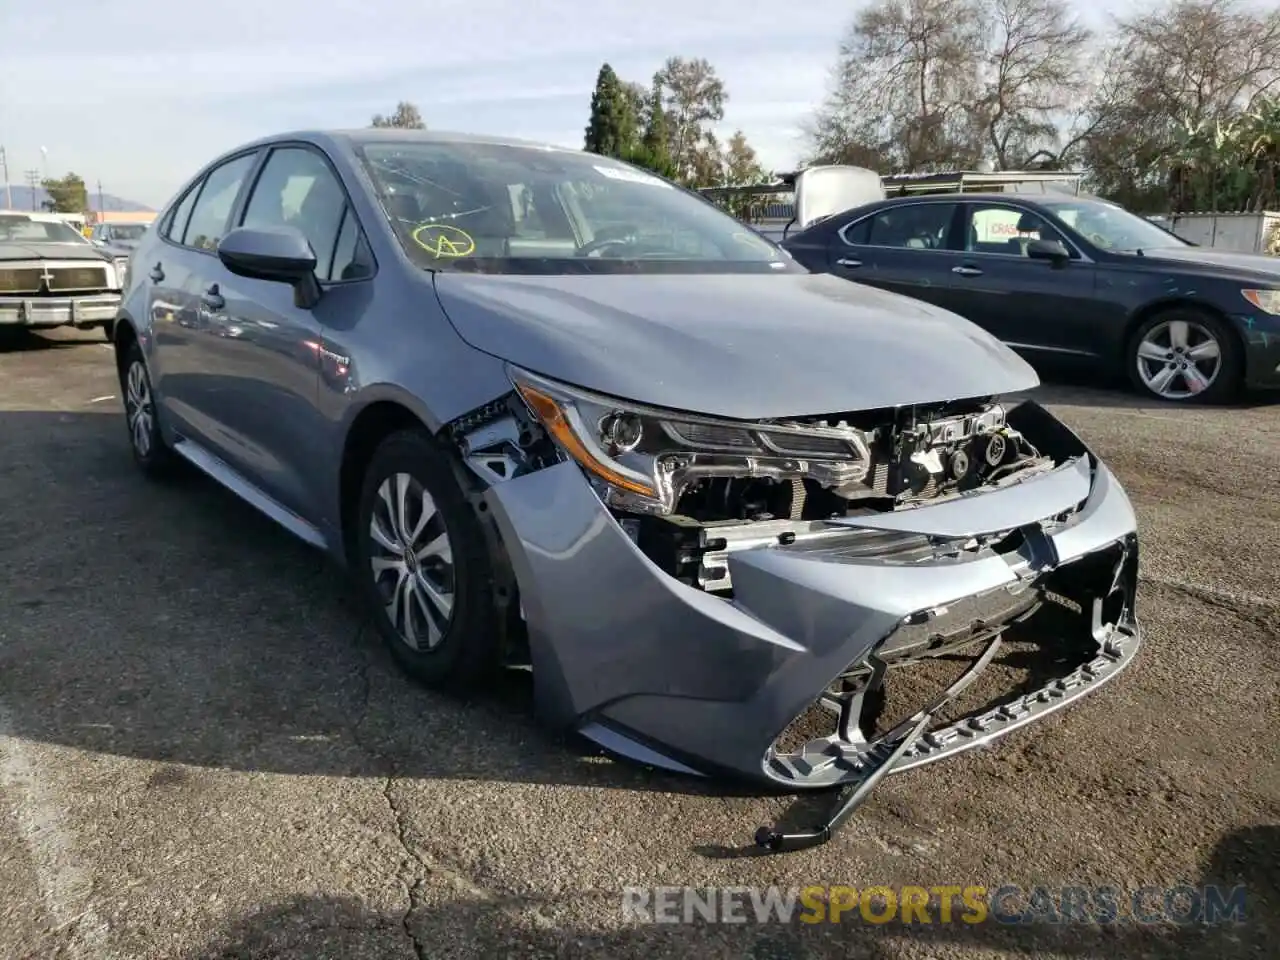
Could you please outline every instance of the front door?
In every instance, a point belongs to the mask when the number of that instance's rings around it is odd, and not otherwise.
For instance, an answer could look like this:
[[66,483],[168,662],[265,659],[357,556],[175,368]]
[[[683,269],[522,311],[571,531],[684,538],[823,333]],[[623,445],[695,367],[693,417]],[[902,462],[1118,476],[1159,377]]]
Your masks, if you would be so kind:
[[[1093,337],[1095,269],[1054,227],[1032,209],[996,201],[966,202],[963,213],[963,253],[956,255],[950,265],[953,275],[953,309],[1029,357],[1080,357],[1092,355],[1098,349]],[[1027,244],[1035,239],[1058,240],[1073,254],[1065,266],[1027,257]]]
[[954,201],[914,200],[887,207],[853,222],[832,236],[828,266],[831,272],[846,279],[890,290],[950,309],[950,288],[955,278],[948,272],[953,264],[954,250],[949,247],[960,205]]
[[291,285],[236,276],[218,262],[197,294],[209,318],[206,350],[211,368],[217,372],[218,454],[284,507],[312,523],[321,515],[321,505],[315,501],[317,486],[309,466],[329,433],[317,407],[324,336],[321,315],[334,302],[331,271],[347,206],[345,193],[323,154],[310,146],[292,145],[273,148],[232,226],[260,228],[292,227],[306,236],[317,259],[316,275],[326,292],[314,310],[297,307]]

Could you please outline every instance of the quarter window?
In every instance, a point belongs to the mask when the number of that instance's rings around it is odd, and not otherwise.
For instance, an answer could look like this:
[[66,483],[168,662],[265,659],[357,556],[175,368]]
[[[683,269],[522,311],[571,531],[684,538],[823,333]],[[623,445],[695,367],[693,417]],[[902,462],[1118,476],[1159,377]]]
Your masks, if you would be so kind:
[[[336,282],[363,279],[373,275],[373,260],[366,241],[352,211],[348,208],[338,235],[331,266],[323,278]],[[318,263],[318,270],[326,268],[328,264]]]
[[251,154],[235,158],[214,169],[207,177],[197,199],[181,241],[187,246],[213,251],[222,237],[233,205],[245,178],[251,170],[255,160],[255,155]]
[[948,235],[956,206],[948,203],[910,203],[884,209],[852,226],[845,233],[847,242],[858,245],[926,250],[943,250],[947,248]]

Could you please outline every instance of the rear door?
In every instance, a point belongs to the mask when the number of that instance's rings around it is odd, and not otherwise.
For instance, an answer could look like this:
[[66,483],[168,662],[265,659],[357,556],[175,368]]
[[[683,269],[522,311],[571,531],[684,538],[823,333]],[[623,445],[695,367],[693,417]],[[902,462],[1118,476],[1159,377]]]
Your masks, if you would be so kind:
[[221,449],[221,431],[218,421],[219,392],[221,388],[211,359],[210,340],[218,321],[215,310],[204,295],[220,265],[215,250],[258,157],[257,150],[226,159],[202,178],[176,208],[164,242],[157,248],[156,261],[134,263],[131,269],[147,272],[160,378],[158,386],[179,433],[213,450]]
[[890,205],[857,217],[833,234],[828,252],[828,268],[832,273],[853,281],[879,287],[949,308],[954,275],[949,272],[954,264],[955,250],[951,246],[960,211],[959,202],[948,200],[911,200]]
[[[951,308],[1011,346],[1030,355],[1090,356],[1099,350],[1097,308],[1094,298],[1095,266],[1036,209],[1009,201],[967,201],[962,212],[962,252],[954,256],[952,267],[954,293]],[[1027,257],[1027,243],[1036,239],[1057,240],[1071,252],[1071,260],[1063,266]]]

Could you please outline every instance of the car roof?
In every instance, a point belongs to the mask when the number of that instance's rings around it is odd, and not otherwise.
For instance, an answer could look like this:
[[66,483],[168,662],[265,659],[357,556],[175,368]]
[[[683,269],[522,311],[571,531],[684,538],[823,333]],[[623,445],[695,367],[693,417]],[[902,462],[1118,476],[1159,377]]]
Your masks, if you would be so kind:
[[1013,192],[953,192],[936,194],[910,194],[902,196],[890,196],[881,201],[875,201],[884,205],[909,201],[914,202],[953,202],[959,200],[985,202],[1020,202],[1032,204],[1057,201],[1097,201],[1094,197],[1066,193],[1060,194],[1033,194]]
[[515,138],[450,131],[397,128],[349,128],[345,129],[324,129],[298,130],[270,135],[242,145],[236,150],[246,150],[282,141],[304,141],[333,146],[341,145],[349,147],[378,143],[434,143],[481,144],[530,148],[581,153],[580,149]]

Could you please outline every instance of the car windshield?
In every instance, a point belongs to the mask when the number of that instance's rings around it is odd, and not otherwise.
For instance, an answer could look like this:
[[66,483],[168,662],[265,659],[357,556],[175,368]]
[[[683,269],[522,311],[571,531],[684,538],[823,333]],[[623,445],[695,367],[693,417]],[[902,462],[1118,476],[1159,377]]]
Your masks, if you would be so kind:
[[136,241],[141,239],[147,228],[146,224],[113,224],[110,228],[110,237],[115,240]]
[[36,220],[23,216],[0,216],[0,242],[73,243],[88,243],[84,236],[64,222],[55,220]]
[[1066,200],[1039,201],[1043,205],[1069,226],[1099,248],[1119,252],[1132,252],[1140,250],[1187,246],[1186,242],[1149,221],[1113,204],[1078,199]]
[[447,141],[375,141],[357,148],[393,229],[410,258],[426,269],[521,274],[611,273],[725,273],[804,272],[787,253],[706,201],[668,182],[619,161],[568,149]]

